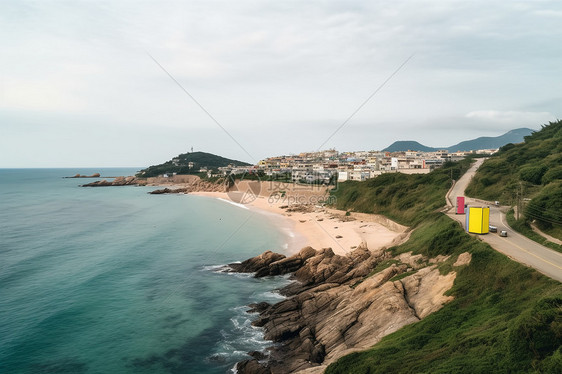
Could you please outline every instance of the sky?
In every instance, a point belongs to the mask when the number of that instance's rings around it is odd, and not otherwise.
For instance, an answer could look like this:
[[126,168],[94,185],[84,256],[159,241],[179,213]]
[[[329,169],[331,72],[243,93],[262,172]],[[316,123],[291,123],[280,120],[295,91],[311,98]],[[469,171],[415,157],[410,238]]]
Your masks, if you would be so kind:
[[562,4],[556,1],[244,1],[0,1],[0,167],[147,167],[193,149],[253,163],[270,156],[333,148],[342,151],[383,149],[397,140],[416,140],[427,146],[442,147],[481,136],[497,136],[521,126],[539,130],[541,125],[562,117]]

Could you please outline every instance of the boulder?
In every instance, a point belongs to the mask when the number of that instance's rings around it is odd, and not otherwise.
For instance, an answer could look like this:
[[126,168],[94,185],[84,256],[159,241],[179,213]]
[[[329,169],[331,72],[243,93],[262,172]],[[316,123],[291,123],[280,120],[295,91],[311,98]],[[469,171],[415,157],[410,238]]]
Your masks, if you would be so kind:
[[163,189],[159,189],[149,192],[149,194],[170,194],[183,193],[187,193],[188,189],[186,188],[181,188],[173,189],[165,188]]
[[259,360],[253,359],[249,360],[242,361],[237,363],[236,368],[236,372],[240,374],[272,374],[271,370],[264,365],[260,364]]
[[273,263],[280,260],[285,258],[287,256],[270,251],[266,251],[260,255],[249,259],[244,261],[240,263],[233,263],[229,265],[233,272],[248,273],[252,273],[260,271],[265,268],[266,269]]
[[133,176],[123,177],[125,176],[120,176],[111,181],[103,180],[90,183],[82,185],[82,187],[96,187],[115,186],[138,185],[143,183]]

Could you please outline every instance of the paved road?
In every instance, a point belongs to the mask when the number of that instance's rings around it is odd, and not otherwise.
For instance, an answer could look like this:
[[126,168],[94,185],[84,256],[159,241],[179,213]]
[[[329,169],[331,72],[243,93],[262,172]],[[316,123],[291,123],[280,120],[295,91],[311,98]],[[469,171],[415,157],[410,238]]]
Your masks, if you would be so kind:
[[[469,205],[484,206],[490,206],[490,225],[496,226],[499,232],[502,230],[508,230],[508,237],[501,237],[495,233],[491,233],[484,235],[479,235],[481,239],[489,244],[495,249],[516,261],[529,266],[552,278],[562,282],[562,254],[541,245],[512,230],[506,222],[505,213],[508,209],[507,207],[497,207],[488,202],[465,197],[465,203]],[[447,203],[449,207],[448,213],[449,217],[458,221],[465,227],[465,215],[456,215],[454,205],[455,205],[457,196],[465,196],[464,192],[468,184],[478,168],[485,159],[479,159],[463,176],[452,188],[447,195]]]

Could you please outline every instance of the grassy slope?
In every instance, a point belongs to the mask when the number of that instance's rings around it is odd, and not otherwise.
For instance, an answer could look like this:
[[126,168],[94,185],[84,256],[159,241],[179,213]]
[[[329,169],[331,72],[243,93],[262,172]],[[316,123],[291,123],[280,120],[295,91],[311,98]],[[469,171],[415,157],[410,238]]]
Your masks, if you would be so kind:
[[386,179],[357,183],[343,183],[334,194],[338,197],[337,208],[374,213],[382,213],[402,223],[417,226],[408,242],[390,249],[395,253],[411,251],[429,256],[450,255],[450,259],[439,267],[442,272],[450,271],[459,253],[469,251],[474,256],[470,265],[460,268],[452,290],[448,293],[456,298],[439,311],[386,337],[370,350],[346,356],[329,366],[326,373],[396,373],[507,372],[553,372],[562,365],[562,285],[501,255],[479,240],[466,234],[458,224],[442,214],[433,212],[445,203],[444,196],[450,184],[450,170],[457,168],[459,173],[467,168],[468,162],[457,165],[447,165],[448,169],[437,170],[425,177],[394,174]]
[[393,248],[394,252],[412,251],[431,256],[438,254],[448,254],[452,256],[442,267],[443,272],[450,270],[459,253],[469,251],[473,257],[470,265],[460,268],[452,290],[447,293],[456,298],[440,310],[417,323],[407,326],[388,336],[369,350],[347,356],[329,366],[326,373],[447,373],[534,372],[553,373],[562,363],[562,285],[501,255],[479,240],[466,234],[459,225],[442,214],[429,216],[414,232],[410,240],[401,246]]
[[522,219],[517,220],[514,215],[513,209],[511,209],[506,213],[506,218],[507,222],[511,228],[527,237],[532,240],[538,243],[562,253],[562,245],[557,244],[550,241],[541,235],[537,233],[531,228],[526,220]]
[[348,181],[339,184],[337,189],[331,193],[337,198],[336,208],[360,212],[382,214],[404,225],[412,225],[421,221],[425,215],[445,206],[445,195],[451,185],[451,174],[453,179],[458,179],[469,167],[473,160],[466,159],[460,162],[452,163],[446,163],[443,168],[437,169],[428,174],[418,175],[407,175],[399,173],[388,173],[364,182]]
[[521,144],[504,146],[496,155],[485,162],[481,167],[466,190],[468,196],[481,198],[487,200],[498,200],[505,205],[516,205],[518,194],[522,194],[524,198],[533,198],[524,209],[525,221],[536,220],[540,228],[551,235],[562,239],[562,121],[557,121],[543,127],[541,131],[536,132],[525,138],[525,142]]

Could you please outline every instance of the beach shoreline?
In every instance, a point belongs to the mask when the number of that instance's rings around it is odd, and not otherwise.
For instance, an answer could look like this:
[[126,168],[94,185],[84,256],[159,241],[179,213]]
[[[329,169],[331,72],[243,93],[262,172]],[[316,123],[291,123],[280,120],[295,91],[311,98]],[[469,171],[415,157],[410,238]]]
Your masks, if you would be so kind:
[[[263,196],[259,196],[246,204],[234,203],[242,205],[258,213],[268,215],[279,228],[286,229],[289,240],[288,254],[295,254],[303,247],[310,246],[316,249],[331,248],[335,254],[346,255],[361,245],[373,250],[391,246],[394,242],[400,240],[405,234],[407,227],[395,223],[381,216],[371,214],[355,213],[351,212],[346,216],[346,212],[319,206],[305,205],[284,205],[284,201],[274,200]],[[213,198],[223,200],[228,203],[232,201],[228,193],[224,192],[191,192],[192,195]]]
[[341,211],[326,207],[328,203],[333,204],[334,197],[330,195],[328,186],[316,185],[304,186],[291,183],[282,183],[251,181],[240,181],[226,193],[224,184],[215,184],[202,180],[196,176],[176,175],[170,178],[150,178],[142,185],[163,188],[151,193],[180,193],[217,199],[266,215],[287,237],[287,255],[293,255],[307,245],[318,250],[330,247],[335,254],[345,256],[358,247],[367,248],[372,251],[391,246],[402,241],[407,234],[408,227],[398,224],[381,215]]

